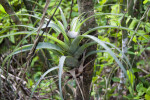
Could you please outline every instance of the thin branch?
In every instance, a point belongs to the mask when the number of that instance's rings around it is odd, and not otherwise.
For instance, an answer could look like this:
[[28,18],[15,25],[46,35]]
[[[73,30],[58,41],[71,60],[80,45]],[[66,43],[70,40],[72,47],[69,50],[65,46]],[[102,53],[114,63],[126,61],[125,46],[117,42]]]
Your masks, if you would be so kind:
[[[45,15],[49,5],[50,1],[51,0],[46,0],[46,4],[44,8],[44,10],[41,21],[40,22],[39,29],[38,27],[36,38],[32,47],[27,57],[27,61],[26,66],[24,69],[25,69],[22,76],[23,78],[31,62],[34,55],[34,54],[36,47],[37,46],[40,39],[40,38],[39,34],[42,27],[44,23]],[[19,86],[20,88],[21,83],[19,83],[17,89],[18,90]],[[43,35],[42,33],[41,37]],[[15,98],[16,98],[16,97],[15,96]]]
[[[36,46],[37,46],[40,39],[40,35],[39,34],[42,27],[44,23],[46,11],[47,11],[49,3],[50,3],[50,0],[46,0],[46,4],[44,10],[41,21],[40,22],[39,29],[38,27],[36,38],[32,47],[27,57],[27,61],[26,68],[28,68],[28,66],[29,66],[34,54],[35,50],[36,50]],[[42,33],[41,37],[43,35]]]
[[36,49],[36,45],[37,46],[39,41],[43,35],[47,28],[47,27],[52,19],[54,15],[56,12],[56,11],[61,3],[62,0],[60,1],[56,9],[55,10],[55,11],[49,20],[47,24],[45,29],[41,35],[40,37],[39,34],[44,23],[44,20],[45,14],[47,10],[48,6],[50,2],[49,0],[45,1],[47,2],[45,7],[44,10],[44,11],[41,22],[40,21],[40,25],[37,31],[36,39],[35,40],[31,50],[30,51],[27,57],[27,61],[28,59],[26,66],[28,69],[28,65],[29,66],[31,61],[32,61],[33,56]]
[[73,0],[72,0],[71,7],[70,15],[69,16],[68,23],[70,23],[72,11],[73,5],[74,4]]

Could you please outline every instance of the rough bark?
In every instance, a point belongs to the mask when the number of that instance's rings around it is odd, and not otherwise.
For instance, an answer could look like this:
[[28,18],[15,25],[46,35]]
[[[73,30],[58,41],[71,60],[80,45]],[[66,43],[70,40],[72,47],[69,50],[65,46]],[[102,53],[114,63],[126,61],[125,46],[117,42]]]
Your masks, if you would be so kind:
[[[126,80],[125,76],[122,70],[120,68],[119,71],[120,82],[118,86],[118,94],[119,92],[118,100],[124,100],[123,95],[127,95],[126,94],[124,91],[126,90],[124,88]],[[127,55],[128,47],[127,43],[128,45],[128,32],[126,30],[122,30],[122,54],[123,52],[126,56]],[[132,17],[133,15],[133,10],[134,0],[128,0],[126,3],[126,0],[123,0],[122,4],[125,5],[123,4],[127,4],[127,11],[128,15]],[[124,16],[121,22],[121,26],[125,27],[129,27],[127,26],[131,23],[131,19],[128,23],[127,25],[126,22],[127,18],[125,17]],[[121,11],[122,13],[126,13],[124,11],[125,7],[123,5]],[[126,68],[126,63],[124,62],[122,62],[124,67]],[[123,57],[122,55],[122,59],[125,59],[124,55]],[[123,94],[124,92],[125,94]]]
[[[77,88],[76,92],[76,96],[75,100],[89,100],[90,98],[90,88],[92,79],[94,64],[94,62],[91,62],[90,64],[89,62],[93,60],[94,58],[95,60],[96,55],[93,55],[91,56],[86,59],[85,58],[85,62],[84,64],[85,66],[88,62],[89,63],[88,65],[84,70],[83,75],[83,79],[78,81],[80,81],[81,88],[83,93],[84,99],[83,98],[80,91],[78,87]],[[85,19],[86,18],[94,14],[94,9],[93,11],[94,5],[93,0],[77,0],[78,4],[79,12],[79,14],[86,13]],[[85,32],[91,28],[95,27],[96,25],[95,19],[94,17],[84,23],[80,31],[81,31],[81,34]],[[93,51],[91,50],[96,50],[96,45],[95,45],[91,47],[86,50],[86,52]],[[92,32],[91,35],[95,35],[96,34],[96,30],[95,32]]]

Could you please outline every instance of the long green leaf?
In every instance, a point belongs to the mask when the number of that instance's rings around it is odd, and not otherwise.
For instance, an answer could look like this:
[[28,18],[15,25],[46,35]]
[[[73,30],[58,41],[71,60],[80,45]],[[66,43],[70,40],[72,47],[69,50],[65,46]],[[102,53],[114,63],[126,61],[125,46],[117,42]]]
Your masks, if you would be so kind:
[[[61,48],[54,44],[49,43],[45,42],[39,42],[36,48],[37,49],[45,49],[43,48],[47,49],[51,49],[56,50],[61,52],[63,50]],[[25,45],[17,49],[13,54],[14,55],[15,54],[19,54],[17,53],[28,51],[32,48],[33,44],[27,44],[29,45]]]
[[[33,31],[37,29],[33,27],[28,25],[13,25],[9,26],[3,26],[3,28],[0,32],[1,35],[4,31],[5,30],[9,30],[10,28],[19,27],[29,28],[31,30],[32,28],[32,32]],[[16,29],[15,28],[15,30],[16,30]]]
[[[58,33],[61,33],[61,30],[57,24],[55,24],[52,20],[48,25],[47,27],[51,27],[53,29]],[[46,24],[45,23],[42,27],[42,28],[46,28]]]
[[88,56],[102,52],[108,52],[105,50],[95,50],[97,51],[92,51],[87,53],[85,57],[85,60]]
[[63,24],[54,17],[54,19],[58,26],[61,30],[61,32],[63,35],[65,40],[68,45],[70,44],[69,39],[66,32]]
[[[105,49],[115,60],[124,73],[126,77],[130,80],[128,74],[127,76],[127,71],[126,70],[122,64],[113,52],[105,43],[105,42],[102,41],[96,37],[89,35],[81,35],[84,37],[89,38],[101,45],[104,49],[105,47]],[[132,90],[133,88],[132,83],[129,82],[131,86]],[[130,70],[131,70],[131,69],[130,68]]]
[[[55,37],[52,37],[54,36],[47,34],[42,35],[58,43],[62,48],[63,49],[67,51],[68,49],[69,51],[69,46],[60,40]],[[36,32],[24,31],[22,32],[18,32],[6,35],[0,36],[0,38],[3,38],[16,35],[26,34],[32,35],[36,35]],[[40,35],[42,33],[41,31]],[[31,34],[31,33],[32,33],[33,34]]]
[[[120,16],[124,16],[124,14],[120,14],[110,13],[97,13],[83,20],[77,27],[78,30],[82,25],[83,23],[87,21],[91,18],[98,16],[107,15]],[[128,17],[127,15],[126,17]]]
[[69,52],[74,53],[77,49],[79,47],[79,43],[80,43],[83,37],[79,35],[79,36],[76,37],[72,42],[69,49]]
[[[11,60],[11,57],[15,51],[16,49],[17,51],[17,49],[25,39],[37,31],[33,31],[29,33],[28,33],[17,45],[12,53],[7,56],[4,60],[2,64],[2,66],[3,68],[6,62],[10,57]],[[2,37],[1,35],[0,38]]]
[[85,49],[92,45],[96,44],[96,42],[92,42],[84,44],[82,46],[78,48],[74,54],[74,57],[77,59],[82,55]]
[[61,99],[63,100],[63,97],[61,85],[61,79],[63,70],[63,66],[66,58],[65,56],[62,56],[59,61],[59,74],[58,72],[59,76],[59,88]]
[[60,13],[61,11],[61,16],[64,26],[64,27],[66,30],[68,25],[67,22],[66,17],[65,17],[63,12],[61,8],[59,6]]
[[124,53],[118,48],[114,45],[110,43],[106,42],[103,42],[113,47],[117,50],[120,52],[118,53],[121,53],[124,57],[126,61],[130,68],[131,70],[132,68],[132,66],[130,62]]
[[[99,13],[101,14],[96,14],[89,17],[85,19],[78,25],[76,29],[78,30],[82,25],[83,23],[87,21],[91,18],[98,16],[105,15],[115,15],[111,13]],[[123,14],[114,14],[118,16],[123,16]]]
[[75,17],[71,22],[70,27],[71,27],[70,31],[75,31],[75,29],[77,25],[78,19],[79,21],[78,17]]
[[84,37],[89,38],[101,45],[102,47],[106,49],[106,50],[115,60],[118,64],[119,66],[122,70],[126,76],[127,77],[128,77],[127,72],[123,65],[122,64],[113,52],[105,43],[96,37],[89,35],[81,35]]
[[108,25],[104,26],[99,26],[91,29],[83,34],[84,35],[86,35],[90,33],[99,29],[110,28],[114,28],[121,29],[129,31],[134,32],[140,35],[147,40],[148,40],[146,37],[135,31],[131,29],[125,27],[119,26],[115,26]]
[[32,92],[30,96],[30,100],[31,100],[32,96],[33,96],[34,92],[41,81],[43,79],[44,79],[45,76],[52,71],[59,68],[58,66],[54,67],[53,67],[46,71],[40,78],[36,84],[33,90],[32,91]]

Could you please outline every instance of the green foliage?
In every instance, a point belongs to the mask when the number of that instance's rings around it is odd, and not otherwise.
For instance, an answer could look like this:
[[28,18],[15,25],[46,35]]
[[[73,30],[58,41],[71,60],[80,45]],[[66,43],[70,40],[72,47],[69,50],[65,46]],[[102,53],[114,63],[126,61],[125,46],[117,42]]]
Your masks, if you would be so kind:
[[133,73],[129,71],[127,71],[127,74],[129,78],[129,80],[133,87],[134,83],[135,77]]
[[[1,15],[6,14],[5,10],[1,4],[0,6],[0,13]],[[2,16],[1,16],[0,19],[4,17]]]
[[139,83],[136,87],[137,93],[136,97],[133,98],[136,99],[143,99],[148,100],[150,98],[148,98],[150,95],[150,87],[146,88],[143,86],[143,83]]
[[150,3],[150,0],[144,0],[143,3],[144,4]]
[[[78,16],[78,7],[75,0],[74,5],[72,9],[71,19],[66,20],[70,15],[71,5],[71,1],[66,0],[62,2],[61,7],[57,10],[56,15],[47,27],[50,29],[44,33],[42,40],[44,42],[39,42],[36,48],[36,55],[40,50],[47,50],[48,54],[44,51],[42,53],[43,58],[39,56],[35,55],[31,63],[31,68],[35,70],[30,71],[34,73],[27,72],[28,77],[27,80],[27,87],[32,89],[32,93],[31,98],[35,92],[39,92],[35,90],[41,89],[42,93],[39,95],[45,95],[49,92],[51,92],[59,89],[59,97],[57,93],[52,99],[64,99],[63,89],[64,89],[63,85],[69,84],[76,88],[75,83],[78,83],[72,80],[65,82],[62,79],[62,75],[63,71],[69,71],[74,69],[74,68],[78,69],[82,64],[82,60],[94,54],[97,54],[94,67],[94,75],[92,80],[93,84],[93,88],[91,92],[91,96],[95,99],[104,98],[108,100],[113,96],[117,96],[119,94],[114,94],[114,92],[117,88],[117,86],[112,87],[112,83],[117,83],[121,81],[116,74],[118,66],[122,69],[127,78],[127,82],[125,84],[127,91],[131,93],[123,96],[129,100],[136,99],[142,99],[149,100],[150,96],[150,87],[148,79],[149,75],[149,70],[149,66],[149,56],[145,55],[149,53],[150,48],[148,44],[150,38],[149,36],[150,28],[149,17],[148,13],[145,21],[138,19],[143,15],[143,10],[147,8],[150,1],[149,0],[145,0],[142,2],[144,5],[137,18],[133,18],[125,14],[121,14],[120,11],[121,4],[116,0],[99,0],[95,2],[95,15],[91,16],[84,20],[84,14]],[[15,46],[10,46],[13,48],[13,52],[8,55],[2,63],[2,68],[6,68],[5,67],[7,61],[8,64],[12,56],[16,55],[20,55],[24,54],[30,50],[34,44],[33,43],[41,18],[43,9],[45,2],[41,1],[37,2],[33,0],[30,0],[31,3],[35,5],[34,15],[28,14],[26,8],[21,5],[23,5],[22,1],[14,0],[11,3],[15,11],[17,16],[21,19],[23,25],[15,25],[10,18],[10,16],[6,13],[4,8],[0,4],[0,44],[3,44],[4,40],[6,39]],[[124,55],[121,50],[122,36],[122,31],[128,31],[128,38],[132,41],[134,50],[131,50],[131,46],[127,44],[128,50],[127,54],[135,57],[135,61],[130,63],[127,56]],[[83,24],[94,16],[98,25],[98,26],[94,28],[88,30],[84,33],[80,35],[80,27],[81,29]],[[47,17],[52,15],[55,9],[51,9],[58,3],[56,0],[51,0],[47,13]],[[50,75],[53,76],[58,74],[58,87],[55,82],[54,78],[50,79],[45,79],[46,75]],[[88,52],[84,55],[85,51],[93,45],[97,45],[97,50]],[[73,32],[77,32],[78,34],[75,38],[71,38],[67,35],[69,31]],[[47,24],[48,18],[45,18],[45,22],[40,31],[40,36],[45,29]],[[125,27],[121,26],[121,20],[123,16],[127,19],[126,22],[127,26]],[[135,83],[137,77],[134,73],[144,73],[139,78],[141,82]],[[87,35],[96,30],[98,33],[97,37],[89,35]],[[18,31],[17,27],[22,27],[26,29],[23,31]],[[36,20],[33,25],[31,22],[31,17],[34,17]],[[56,38],[61,34],[63,35],[64,39]],[[82,42],[88,38],[88,42],[81,45]],[[21,40],[19,35],[27,35]],[[53,86],[51,90],[46,88]],[[138,29],[136,26],[141,22]],[[67,20],[72,20],[69,24]],[[123,55],[126,59],[121,59]],[[69,25],[70,25],[70,29],[67,29]],[[45,68],[46,64],[49,67]],[[137,89],[133,90],[134,86]],[[33,40],[32,43],[28,41]],[[122,65],[125,63],[126,67]],[[2,48],[6,48],[3,45]],[[55,70],[59,68],[59,71]],[[19,46],[22,44],[21,48]],[[136,63],[135,65],[132,63]],[[5,52],[5,50],[2,51]]]

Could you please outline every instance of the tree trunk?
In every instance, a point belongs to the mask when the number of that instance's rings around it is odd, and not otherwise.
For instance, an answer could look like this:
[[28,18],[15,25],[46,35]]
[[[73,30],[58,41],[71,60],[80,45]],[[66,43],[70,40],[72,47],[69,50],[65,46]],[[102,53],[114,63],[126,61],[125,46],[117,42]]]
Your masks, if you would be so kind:
[[[120,82],[118,86],[118,94],[119,92],[118,100],[124,100],[123,95],[127,95],[126,94],[127,93],[123,91],[126,91],[124,88],[126,80],[125,76],[122,70],[120,68],[119,71]],[[126,56],[127,55],[128,47],[127,43],[128,45],[128,32],[126,30],[122,30],[122,54],[123,52]],[[127,4],[127,11],[129,12],[127,12],[129,16],[133,16],[133,9],[134,1],[132,0],[127,0],[129,1],[123,0],[123,2],[121,2],[123,6],[124,5]],[[128,27],[131,22],[131,19],[128,23],[127,25],[126,22],[127,18],[125,17],[124,16],[121,22],[121,26],[126,27]],[[125,8],[126,7],[122,6],[121,11],[123,13],[125,13]],[[126,63],[124,62],[122,62],[124,67],[126,68]],[[122,59],[125,59],[124,55],[123,57],[122,55]],[[122,93],[126,93],[124,94]]]
[[[13,9],[9,4],[7,0],[0,0],[0,3],[4,8],[7,13],[8,14],[9,14],[12,20],[13,20],[16,25],[21,25],[22,23],[19,19],[17,15],[15,13]],[[19,31],[23,31],[24,29],[22,27],[18,27],[19,29]]]
[[[90,88],[92,79],[94,64],[94,62],[91,60],[95,59],[96,55],[93,55],[91,56],[86,59],[85,60],[84,65],[88,64],[86,68],[84,69],[83,74],[83,79],[79,80],[80,86],[82,90],[84,98],[83,98],[81,93],[78,87],[77,88],[76,92],[76,96],[75,100],[89,100],[90,98]],[[77,0],[79,9],[79,14],[86,13],[85,19],[86,18],[94,14],[94,5],[93,0]],[[95,27],[96,25],[95,19],[94,17],[90,19],[84,23],[80,31],[81,33],[82,34],[91,28]],[[98,46],[95,45],[93,46],[87,50],[85,51],[88,52],[94,50],[96,50],[96,47]],[[96,30],[95,32],[93,32],[89,35],[94,35],[96,34]],[[88,62],[92,61],[91,63]],[[84,44],[83,42],[82,44]]]

